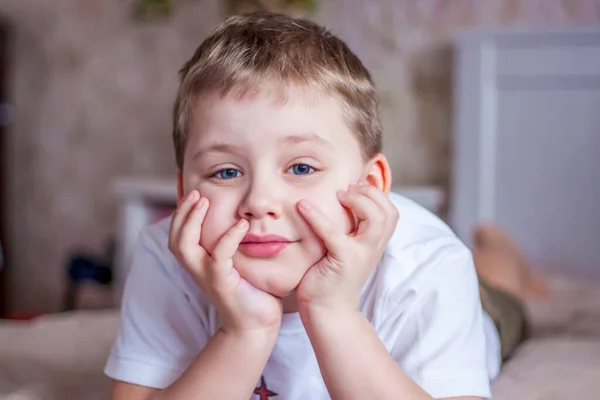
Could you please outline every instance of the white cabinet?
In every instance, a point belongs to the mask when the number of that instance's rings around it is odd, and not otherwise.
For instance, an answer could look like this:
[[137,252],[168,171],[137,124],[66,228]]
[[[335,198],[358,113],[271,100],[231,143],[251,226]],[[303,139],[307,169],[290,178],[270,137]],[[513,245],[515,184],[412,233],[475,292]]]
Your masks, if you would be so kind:
[[469,243],[472,226],[481,221],[494,221],[504,226],[522,248],[534,266],[539,270],[550,272],[566,272],[579,276],[600,278],[600,30],[583,29],[546,32],[522,31],[469,32],[459,39],[456,45],[454,126],[453,133],[453,187],[451,201],[450,222],[461,237]]

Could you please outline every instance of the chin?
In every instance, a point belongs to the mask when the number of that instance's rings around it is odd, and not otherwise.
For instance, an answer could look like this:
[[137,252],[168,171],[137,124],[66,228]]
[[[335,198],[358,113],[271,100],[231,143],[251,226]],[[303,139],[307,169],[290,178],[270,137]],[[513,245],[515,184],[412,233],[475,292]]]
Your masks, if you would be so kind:
[[235,264],[240,276],[253,286],[260,290],[281,298],[288,296],[294,292],[304,275],[308,267],[294,266],[288,264],[285,266],[271,261],[241,260]]
[[271,294],[274,296],[281,298],[288,296],[294,292],[302,279],[303,275],[293,274],[289,274],[292,275],[287,277],[279,276],[266,276],[259,274],[250,274],[246,279],[251,284],[258,289]]
[[295,291],[298,285],[296,284],[295,286],[287,285],[269,285],[268,287],[260,288],[259,289],[272,295],[278,298],[284,298],[292,295]]

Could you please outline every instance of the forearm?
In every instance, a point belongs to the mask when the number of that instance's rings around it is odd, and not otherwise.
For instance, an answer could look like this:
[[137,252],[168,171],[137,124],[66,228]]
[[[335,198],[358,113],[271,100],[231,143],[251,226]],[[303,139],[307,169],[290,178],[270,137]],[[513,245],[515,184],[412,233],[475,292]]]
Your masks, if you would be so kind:
[[220,330],[216,332],[193,362],[177,381],[168,388],[160,392],[155,393],[150,400],[158,400],[167,399],[172,400],[183,399],[187,400],[202,399],[244,400],[250,398],[276,342],[278,331],[274,329],[269,331],[251,332],[240,334],[230,334]]
[[363,399],[367,398],[388,399],[422,400],[433,399],[403,372],[389,353],[366,318],[358,312],[343,314],[332,314],[324,312],[302,312],[302,318],[313,347],[326,385],[332,399]]

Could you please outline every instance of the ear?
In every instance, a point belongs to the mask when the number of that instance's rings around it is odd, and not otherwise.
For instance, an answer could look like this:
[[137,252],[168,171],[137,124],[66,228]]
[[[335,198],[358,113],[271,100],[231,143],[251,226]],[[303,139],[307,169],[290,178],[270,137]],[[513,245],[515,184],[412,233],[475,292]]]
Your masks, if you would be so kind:
[[392,184],[392,178],[391,169],[386,157],[381,153],[379,153],[368,162],[364,172],[364,180],[371,185],[377,188],[386,194],[389,194]]
[[183,199],[184,197],[183,177],[182,171],[178,170],[177,173],[177,204],[179,205]]

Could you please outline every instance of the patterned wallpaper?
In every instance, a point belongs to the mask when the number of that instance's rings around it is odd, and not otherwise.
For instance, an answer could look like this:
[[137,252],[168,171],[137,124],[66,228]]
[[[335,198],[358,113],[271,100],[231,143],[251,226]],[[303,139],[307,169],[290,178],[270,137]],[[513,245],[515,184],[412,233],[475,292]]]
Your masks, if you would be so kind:
[[[120,175],[169,176],[175,172],[169,132],[171,106],[177,83],[176,71],[201,40],[224,15],[223,0],[174,0],[177,12],[166,21],[134,22],[130,15],[131,0],[0,0],[0,13],[13,29],[14,39],[10,96],[14,105],[14,123],[9,132],[9,153],[3,156],[10,167],[6,214],[9,221],[9,250],[12,257],[10,286],[13,309],[57,310],[60,306],[65,282],[64,261],[71,250],[100,251],[107,238],[116,230],[117,206],[107,186]],[[600,0],[320,0],[314,19],[326,25],[348,42],[371,70],[381,91],[386,150],[398,182],[446,184],[450,157],[448,143],[451,124],[452,39],[464,28],[525,26],[536,28],[599,24]]]

